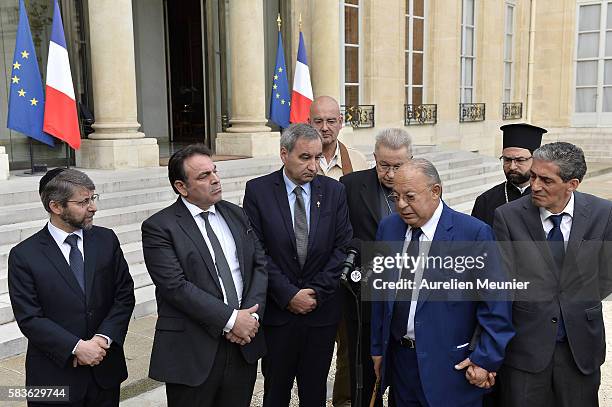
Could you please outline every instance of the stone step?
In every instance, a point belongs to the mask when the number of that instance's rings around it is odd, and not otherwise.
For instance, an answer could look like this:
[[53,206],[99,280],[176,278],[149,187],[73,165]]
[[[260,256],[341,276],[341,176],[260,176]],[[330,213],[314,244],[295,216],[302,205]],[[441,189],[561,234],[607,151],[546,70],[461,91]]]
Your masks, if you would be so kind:
[[473,175],[473,176],[459,178],[443,182],[443,191],[450,193],[467,189],[471,188],[475,186],[480,188],[484,184],[498,183],[502,182],[505,178],[502,173],[494,172],[489,172],[489,173]]
[[[12,321],[7,323],[0,324],[0,359],[2,359],[25,352],[27,345],[27,341],[19,329],[16,322]],[[135,289],[136,304],[131,318],[138,318],[143,316],[152,314],[156,312],[155,289],[154,285],[149,285]]]
[[499,182],[484,184],[477,185],[469,188],[465,188],[460,190],[448,193],[449,194],[443,193],[442,197],[445,203],[452,208],[459,205],[463,204],[467,202],[473,202],[479,194],[487,190],[500,183],[501,179]]

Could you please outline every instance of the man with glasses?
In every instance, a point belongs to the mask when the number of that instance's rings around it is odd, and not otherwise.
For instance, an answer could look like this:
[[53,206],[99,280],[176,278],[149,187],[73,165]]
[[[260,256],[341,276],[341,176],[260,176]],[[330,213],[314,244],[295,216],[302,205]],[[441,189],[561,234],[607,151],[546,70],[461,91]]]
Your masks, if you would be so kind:
[[[374,279],[370,287],[372,296],[371,353],[376,374],[381,380],[381,393],[389,384],[397,407],[419,406],[426,407],[466,406],[481,406],[484,393],[494,382],[495,373],[502,363],[506,346],[514,334],[511,321],[511,303],[495,300],[501,298],[483,290],[478,292],[428,289],[421,284],[427,282],[451,282],[458,279],[495,278],[499,269],[494,257],[490,256],[484,267],[470,270],[457,270],[451,265],[421,262],[421,266],[390,266],[384,273],[392,283],[410,280],[414,287],[378,289]],[[438,257],[453,258],[459,261],[467,254],[473,257],[487,253],[494,239],[491,228],[481,221],[451,209],[441,200],[442,188],[440,177],[432,163],[424,159],[413,159],[403,165],[395,176],[392,197],[396,206],[396,213],[381,220],[376,240],[388,246],[383,263],[400,255],[413,260]],[[471,339],[477,323],[483,327],[483,335],[470,347]]]
[[[398,128],[389,128],[381,130],[376,137],[374,156],[376,164],[375,168],[354,172],[339,179],[345,185],[350,218],[353,229],[353,237],[363,242],[371,242],[375,240],[379,222],[384,218],[395,212],[395,205],[388,197],[392,191],[394,176],[401,166],[412,158],[412,138],[405,130]],[[355,300],[350,292],[345,292],[344,305],[345,319],[347,327],[349,346],[349,360],[351,371],[351,400],[356,401],[356,378],[361,374],[363,379],[363,385],[361,397],[362,406],[369,406],[370,399],[376,379],[370,354],[370,303],[360,303],[362,327],[361,332],[362,373],[357,372],[356,359],[358,328],[357,309]],[[354,291],[360,293],[360,284],[353,284]],[[376,405],[382,407],[382,399],[379,394]]]
[[506,177],[506,181],[490,189],[477,197],[471,215],[493,226],[494,212],[496,208],[509,202],[529,194],[531,190],[529,186],[530,170],[533,161],[532,152],[540,146],[543,134],[547,132],[545,129],[525,123],[504,125],[499,129],[503,131],[503,148],[500,160],[503,165],[503,170]]
[[[337,180],[344,175],[357,171],[368,169],[366,158],[361,152],[347,147],[337,139],[343,123],[343,118],[336,100],[328,96],[319,96],[311,103],[309,122],[320,134],[322,142],[323,153],[318,161],[318,174],[327,176]],[[333,405],[337,407],[350,405],[350,384],[349,355],[346,322],[342,320],[339,326],[337,337],[336,373],[333,391]]]
[[354,149],[347,147],[337,139],[343,123],[343,118],[338,104],[336,100],[328,96],[318,96],[311,104],[310,111],[309,124],[315,128],[321,136],[323,147],[323,154],[319,160],[319,174],[328,176],[337,180],[343,175],[356,171],[367,169],[367,162],[365,156],[360,152]]
[[[42,230],[20,243],[10,251],[8,265],[9,293],[16,321],[28,342],[25,370],[27,386],[66,386],[66,399],[57,399],[62,405],[103,406],[119,406],[120,384],[128,375],[123,349],[124,341],[135,302],[132,280],[117,237],[112,230],[92,225],[97,208],[94,182],[86,175],[78,170],[58,168],[50,171],[41,178],[39,192],[44,207],[50,215],[49,221]],[[29,406],[38,405],[30,401]]]

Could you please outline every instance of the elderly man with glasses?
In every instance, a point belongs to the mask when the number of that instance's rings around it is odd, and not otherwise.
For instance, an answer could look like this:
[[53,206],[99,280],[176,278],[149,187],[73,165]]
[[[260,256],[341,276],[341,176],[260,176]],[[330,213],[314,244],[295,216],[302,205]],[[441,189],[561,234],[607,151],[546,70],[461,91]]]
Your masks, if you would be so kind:
[[530,193],[529,180],[531,174],[530,170],[532,163],[532,152],[540,146],[543,134],[547,132],[546,129],[523,123],[505,125],[500,128],[503,132],[503,148],[500,160],[503,165],[503,170],[506,177],[506,181],[490,189],[477,197],[471,215],[493,226],[494,212],[496,208]]
[[[374,152],[376,164],[375,168],[354,172],[342,177],[339,181],[345,185],[350,218],[354,233],[354,237],[364,242],[371,242],[375,240],[377,228],[381,220],[396,211],[394,203],[388,198],[392,191],[394,177],[400,167],[412,158],[412,138],[405,130],[397,128],[388,128],[380,131],[376,137]],[[360,302],[361,319],[362,323],[361,335],[358,335],[358,321],[357,306],[354,298],[347,292],[344,298],[344,310],[348,333],[349,355],[349,360],[351,371],[351,391],[353,406],[357,406],[357,377],[362,377],[361,406],[369,406],[370,398],[376,379],[370,354],[370,307],[368,303]],[[361,339],[361,351],[363,366],[360,370],[357,364],[357,338]],[[382,400],[379,396],[375,406],[382,406]],[[359,291],[360,285],[355,283],[353,288]]]

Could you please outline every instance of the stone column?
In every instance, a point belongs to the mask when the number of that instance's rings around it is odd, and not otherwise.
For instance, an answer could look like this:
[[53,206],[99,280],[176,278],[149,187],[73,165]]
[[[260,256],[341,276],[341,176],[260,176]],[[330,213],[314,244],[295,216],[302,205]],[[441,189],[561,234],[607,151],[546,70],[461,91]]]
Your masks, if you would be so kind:
[[311,69],[314,96],[328,95],[339,101],[341,89],[340,78],[340,52],[342,52],[340,41],[340,4],[339,0],[314,0],[311,9],[312,14],[311,27],[312,56]]
[[95,133],[89,135],[88,139],[82,141],[82,145],[76,156],[77,166],[87,168],[114,169],[155,166],[159,166],[159,150],[155,138],[145,138],[144,133],[138,131],[141,125],[137,122],[137,105],[132,0],[97,0],[89,3],[89,29],[94,107],[96,121],[94,125]]
[[229,27],[231,87],[231,117],[229,121],[231,126],[227,129],[227,133],[218,133],[216,140],[216,154],[224,155],[264,156],[277,154],[279,149],[279,134],[270,132],[270,128],[265,125],[267,121],[265,114],[266,103],[265,76],[265,66],[263,12],[263,0],[229,0]]

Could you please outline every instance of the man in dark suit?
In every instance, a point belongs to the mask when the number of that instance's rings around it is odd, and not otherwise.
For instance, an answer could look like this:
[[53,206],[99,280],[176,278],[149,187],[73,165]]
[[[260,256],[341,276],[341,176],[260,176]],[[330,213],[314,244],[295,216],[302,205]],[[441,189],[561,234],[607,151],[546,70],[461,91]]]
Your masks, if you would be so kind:
[[[69,400],[63,405],[78,406],[118,406],[120,385],[128,376],[123,349],[124,341],[135,302],[132,280],[117,237],[112,230],[92,225],[97,196],[94,184],[86,174],[72,169],[57,169],[49,171],[41,180],[39,190],[43,204],[51,218],[43,229],[13,248],[9,255],[8,275],[9,293],[16,321],[28,341],[26,364],[26,386],[69,386]],[[38,405],[29,401],[30,406]]]
[[256,378],[257,361],[265,354],[265,343],[258,321],[264,310],[267,281],[264,253],[242,209],[234,204],[222,200],[221,183],[209,149],[201,144],[194,144],[179,150],[169,159],[168,172],[171,185],[179,197],[175,203],[150,217],[142,224],[143,246],[146,265],[156,287],[158,315],[149,371],[150,378],[165,382],[168,406],[249,406]]
[[[395,212],[395,203],[388,198],[392,191],[394,175],[401,166],[412,158],[411,136],[404,130],[397,128],[389,128],[381,131],[376,137],[374,156],[376,163],[375,168],[351,173],[342,177],[339,181],[345,186],[350,217],[354,238],[366,244],[374,241],[380,220]],[[355,299],[352,293],[342,285],[344,296],[344,313],[347,325],[349,344],[349,358],[351,373],[351,398],[354,404],[357,399],[357,377],[362,377],[361,405],[369,406],[376,379],[370,354],[370,326],[371,304],[366,302],[359,305],[362,325],[361,330],[361,336],[358,335],[358,311]],[[361,373],[357,371],[356,362],[357,340],[360,336],[361,359],[362,363]],[[361,299],[361,284],[351,284],[354,292]],[[382,398],[380,394],[375,405],[382,406]]]
[[504,182],[484,192],[476,198],[471,215],[483,221],[493,227],[494,212],[497,207],[529,194],[531,190],[529,186],[530,172],[533,151],[539,147],[541,143],[542,135],[548,131],[539,127],[524,123],[515,123],[499,127],[503,132],[503,149],[500,158],[506,178]]
[[[489,292],[437,291],[421,284],[432,282],[468,282],[477,276],[481,279],[491,278],[497,281],[499,269],[494,261],[488,261],[482,269],[462,270],[451,266],[431,264],[429,260],[420,267],[398,267],[393,266],[385,276],[392,283],[410,279],[416,287],[404,289],[384,288],[377,277],[371,281],[371,288],[379,291],[372,305],[372,337],[371,352],[377,376],[381,377],[381,392],[390,384],[396,405],[400,407],[415,406],[445,407],[450,406],[481,406],[484,393],[494,382],[494,375],[502,362],[506,345],[514,334],[511,323],[510,303],[496,300],[503,298]],[[491,228],[483,222],[450,209],[441,201],[442,187],[438,173],[433,165],[425,159],[413,159],[401,167],[395,177],[392,196],[396,202],[397,213],[381,220],[376,240],[390,244],[388,255],[391,260],[401,253],[414,260],[418,258],[449,258],[461,261],[468,254],[475,259],[490,249],[493,236]],[[470,343],[477,324],[483,327],[482,334],[472,349]],[[481,300],[475,294],[483,295]]]
[[263,361],[264,387],[264,407],[288,406],[293,382],[297,377],[300,404],[306,406],[324,406],[326,398],[326,381],[331,361],[336,331],[341,314],[341,302],[337,291],[341,272],[341,264],[346,257],[345,248],[352,236],[344,187],[333,179],[317,175],[317,161],[323,152],[319,133],[310,125],[296,123],[283,132],[280,152],[284,167],[280,170],[247,182],[244,207],[257,233],[265,247],[269,280],[267,309],[264,318],[268,352]]
[[557,142],[542,146],[534,152],[531,170],[531,195],[496,209],[494,226],[496,237],[501,241],[506,264],[513,277],[530,282],[529,290],[516,293],[513,309],[513,321],[518,335],[510,342],[500,377],[502,405],[510,407],[527,406],[597,406],[600,380],[600,366],[605,360],[605,339],[601,300],[611,293],[612,251],[609,244],[612,239],[612,205],[610,201],[576,191],[587,170],[583,151],[573,144]]

